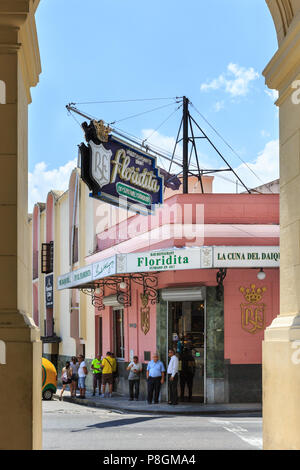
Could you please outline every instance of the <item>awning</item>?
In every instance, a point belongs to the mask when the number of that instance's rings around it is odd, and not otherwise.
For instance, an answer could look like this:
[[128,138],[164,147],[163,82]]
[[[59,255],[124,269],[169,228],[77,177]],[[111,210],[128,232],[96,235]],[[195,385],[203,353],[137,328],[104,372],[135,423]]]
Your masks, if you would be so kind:
[[114,277],[123,278],[136,273],[136,278],[138,283],[138,274],[170,271],[199,269],[252,268],[279,268],[280,262],[280,250],[279,246],[210,246],[208,247],[178,248],[169,248],[144,252],[122,254],[118,254],[62,275],[58,277],[57,289],[60,290],[74,288],[87,288],[99,284],[102,279],[111,278],[113,283]]

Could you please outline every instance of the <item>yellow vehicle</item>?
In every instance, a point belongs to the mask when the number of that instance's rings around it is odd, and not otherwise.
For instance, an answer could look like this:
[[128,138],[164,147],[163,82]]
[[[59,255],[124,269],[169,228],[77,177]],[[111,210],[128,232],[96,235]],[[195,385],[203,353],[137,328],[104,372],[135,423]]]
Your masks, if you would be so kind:
[[45,400],[51,400],[53,395],[56,391],[57,387],[57,372],[55,367],[50,361],[45,358],[42,358],[42,398]]

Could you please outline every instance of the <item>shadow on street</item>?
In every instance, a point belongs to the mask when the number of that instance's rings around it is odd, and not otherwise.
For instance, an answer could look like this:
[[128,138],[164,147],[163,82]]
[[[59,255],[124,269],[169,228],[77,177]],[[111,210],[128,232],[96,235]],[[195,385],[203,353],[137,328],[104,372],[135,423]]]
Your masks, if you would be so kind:
[[100,423],[95,423],[97,424],[87,426],[85,429],[77,430],[73,430],[70,432],[79,432],[85,430],[89,428],[94,428],[98,429],[123,426],[135,424],[147,421],[159,419],[164,419],[166,418],[169,419],[173,417],[169,416],[158,416],[156,417],[140,417],[124,419],[119,419],[117,420]]

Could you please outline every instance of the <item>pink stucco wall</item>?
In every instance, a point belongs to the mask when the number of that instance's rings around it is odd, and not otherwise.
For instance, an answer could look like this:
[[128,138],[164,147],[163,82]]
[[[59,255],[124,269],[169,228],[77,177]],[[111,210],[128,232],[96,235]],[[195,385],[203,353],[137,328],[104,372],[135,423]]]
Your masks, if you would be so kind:
[[[158,248],[207,245],[248,246],[264,246],[279,245],[279,194],[252,195],[246,194],[189,194],[187,195],[176,195],[166,200],[163,207],[153,216],[149,217],[136,215],[97,235],[99,252],[87,258],[87,263],[92,263],[117,253],[127,253]],[[264,303],[265,325],[267,327],[279,313],[279,269],[266,269],[267,278],[261,282],[257,278],[258,269],[228,269],[224,285],[224,359],[229,360],[231,364],[260,364],[262,360],[262,343],[264,331],[258,329],[253,335],[242,328],[242,317],[241,304],[246,302],[239,287],[249,288],[253,283],[257,287],[266,287],[266,291],[260,303]],[[144,351],[156,352],[156,306],[151,306],[151,327],[148,334],[144,336],[140,326],[140,304],[139,291],[134,287],[132,293],[132,306],[125,310],[125,343],[126,353],[125,360],[129,360],[129,354],[131,349],[143,360]],[[203,239],[201,243],[196,239],[188,242],[185,237],[172,237],[149,242],[147,247],[143,245],[142,238],[135,234],[130,237],[123,236],[129,223],[141,227],[140,232],[144,233],[166,224],[195,224],[200,222],[196,218],[197,206],[202,206],[203,214]],[[158,275],[158,288],[204,285],[209,286],[216,286],[216,270],[199,270],[163,272]],[[111,308],[102,312],[103,320],[103,353],[113,348],[113,329]],[[136,323],[138,328],[129,328],[131,323]]]
[[[272,226],[279,225],[279,194],[274,194],[189,194],[185,195],[176,195],[166,200],[161,208],[156,210],[156,214],[148,217],[138,215],[132,216],[120,223],[112,226],[107,230],[97,234],[98,248],[102,252],[114,246],[129,241],[126,246],[129,251],[134,251],[130,246],[132,235],[145,233],[167,224],[204,224],[204,238],[201,244],[206,245],[220,245],[225,244],[232,245],[237,244],[234,239],[248,236],[243,226],[249,226],[249,233],[248,238],[243,244],[265,244],[264,239],[271,236]],[[184,246],[187,240],[178,239],[175,246]],[[275,239],[279,234],[274,226],[273,238]],[[260,239],[257,243],[252,240],[255,235]],[[226,234],[221,235],[223,228],[226,228]]]
[[[143,362],[144,358],[144,351],[150,351],[152,355],[156,350],[156,305],[150,305],[150,329],[146,336],[141,329],[140,312],[141,304],[140,293],[142,292],[140,287],[134,287],[132,294],[132,306],[124,309],[124,329],[125,351],[125,361],[129,361],[130,357],[130,350],[134,350],[134,355],[138,355],[140,360]],[[110,307],[106,307],[105,310],[99,311],[95,309],[95,317],[102,316],[102,326],[103,330],[102,335],[102,351],[104,355],[108,351],[114,351],[113,336],[113,309]],[[98,344],[98,328],[96,328],[96,344]],[[135,324],[136,324],[136,328],[129,326]]]
[[[262,364],[262,345],[264,330],[258,330],[254,335],[242,329],[241,310],[241,304],[247,303],[240,291],[240,287],[248,288],[253,284],[257,287],[266,287],[266,291],[260,303],[264,303],[265,319],[266,328],[279,313],[279,269],[265,269],[266,279],[260,282],[257,278],[258,269],[229,269],[224,284],[224,359],[229,360],[231,364]],[[125,360],[128,361],[131,348],[143,362],[144,351],[150,351],[152,355],[157,350],[156,337],[156,305],[151,306],[150,317],[150,332],[145,336],[141,329],[140,314],[141,303],[140,296],[141,289],[133,286],[132,297],[132,306],[124,309],[125,337],[125,347],[126,351]],[[159,288],[202,285],[215,287],[217,270],[191,270],[189,271],[178,271],[166,272],[159,274]],[[96,310],[96,315],[102,315],[103,321],[103,353],[113,349],[113,336],[112,309],[107,307],[101,314]],[[132,328],[129,324],[136,324],[137,328]]]
[[46,213],[47,222],[46,223],[46,243],[49,243],[54,240],[54,216],[53,218],[54,212],[54,199],[53,194],[49,193],[47,198]]
[[224,302],[224,306],[225,316],[224,320],[225,336],[225,345],[224,358],[230,360],[231,364],[260,364],[262,361],[262,343],[264,335],[264,330],[258,330],[253,334],[246,331],[242,328],[241,311],[241,304],[247,303],[243,295],[240,291],[240,287],[249,288],[253,283],[257,287],[265,287],[267,289],[259,303],[264,304],[265,318],[265,327],[269,326],[273,320],[279,313],[279,269],[271,269],[265,270],[267,275],[264,281],[257,280],[257,270],[253,269],[236,270],[230,269],[228,272],[224,285],[225,289]]

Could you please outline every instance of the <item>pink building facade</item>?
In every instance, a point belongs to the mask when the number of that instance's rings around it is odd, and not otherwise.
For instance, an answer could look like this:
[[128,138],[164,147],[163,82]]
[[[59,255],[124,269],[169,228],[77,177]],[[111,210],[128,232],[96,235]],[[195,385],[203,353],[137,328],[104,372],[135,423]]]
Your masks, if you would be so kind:
[[[261,402],[261,381],[262,345],[264,330],[279,313],[279,194],[177,194],[167,199],[162,207],[152,216],[135,215],[119,223],[109,224],[109,228],[97,234],[97,250],[93,255],[86,257],[86,266],[94,266],[116,258],[117,272],[87,285],[94,286],[92,298],[95,309],[95,353],[105,354],[108,350],[114,352],[118,360],[119,380],[118,387],[120,392],[127,392],[127,375],[126,368],[133,355],[137,355],[145,367],[155,352],[159,352],[161,360],[166,364],[168,347],[176,349],[180,359],[180,374],[184,375],[183,367],[185,354],[192,356],[194,370],[192,399],[206,403]],[[162,389],[162,400],[167,399],[167,385]],[[179,394],[189,395],[188,389],[179,387]],[[146,381],[142,380],[142,394],[146,394]]]

